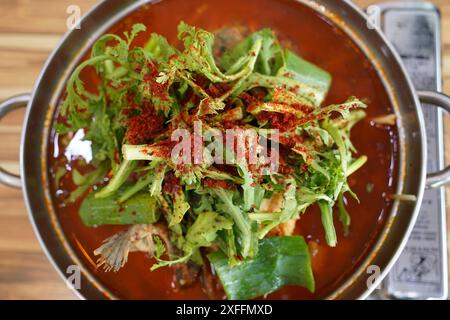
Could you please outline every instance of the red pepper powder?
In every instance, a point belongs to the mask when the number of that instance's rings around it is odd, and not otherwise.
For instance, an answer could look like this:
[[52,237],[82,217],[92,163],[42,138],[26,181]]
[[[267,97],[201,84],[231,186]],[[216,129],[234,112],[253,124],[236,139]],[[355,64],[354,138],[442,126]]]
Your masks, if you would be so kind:
[[244,92],[239,96],[243,101],[246,105],[246,108],[248,112],[250,112],[256,108],[262,101],[256,97]]
[[286,113],[268,112],[264,111],[255,116],[259,122],[268,122],[273,129],[278,129],[282,132],[291,130],[298,126],[299,122],[298,118],[292,114]]
[[206,178],[202,180],[202,182],[203,186],[207,188],[218,188],[231,190],[234,189],[235,185],[231,182],[226,180],[217,180]]
[[228,92],[230,89],[231,91],[231,86],[228,84],[224,83],[222,84],[212,84],[208,87],[207,92],[210,96],[214,98],[218,98],[222,96]]
[[163,187],[163,189],[164,193],[168,193],[173,194],[178,193],[181,189],[180,182],[179,180],[171,170],[170,172],[166,173],[164,180]]
[[160,73],[158,65],[155,63],[150,63],[147,65],[149,69],[149,72],[145,75],[143,80],[148,84],[150,92],[153,96],[155,96],[160,100],[164,102],[166,102],[170,101],[170,99],[168,91],[168,83],[160,83],[157,81],[157,77],[158,79]]
[[134,145],[147,143],[154,135],[164,129],[164,120],[162,116],[158,116],[155,111],[154,107],[146,107],[141,114],[131,117],[128,121],[128,125],[127,132],[126,136],[129,143]]
[[171,157],[172,150],[175,146],[177,142],[173,141],[170,140],[172,139],[167,139],[153,145],[152,149],[151,147],[152,152],[148,152],[148,154],[162,158],[167,158]]

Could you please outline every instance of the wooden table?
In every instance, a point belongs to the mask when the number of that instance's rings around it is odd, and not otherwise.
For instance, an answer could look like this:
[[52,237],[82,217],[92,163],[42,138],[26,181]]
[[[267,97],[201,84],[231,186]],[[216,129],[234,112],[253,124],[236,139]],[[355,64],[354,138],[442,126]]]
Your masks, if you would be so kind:
[[[66,30],[67,6],[76,3],[84,12],[96,2],[92,0],[42,0],[38,1],[22,0],[0,0],[0,101],[15,94],[31,91],[35,80],[49,54]],[[59,277],[45,256],[36,239],[31,227],[23,201],[21,191],[0,186],[0,299],[71,299],[76,298]],[[19,141],[23,112],[16,111],[3,120],[0,129],[2,148],[0,155],[0,166],[18,172],[18,160]],[[433,2],[440,6],[443,17],[444,69],[445,92],[450,94],[450,0],[434,0]],[[364,7],[380,0],[356,0],[355,2]],[[450,121],[446,118],[446,138],[450,142]],[[446,158],[450,161],[450,151],[447,151]],[[450,209],[450,198],[447,202]]]

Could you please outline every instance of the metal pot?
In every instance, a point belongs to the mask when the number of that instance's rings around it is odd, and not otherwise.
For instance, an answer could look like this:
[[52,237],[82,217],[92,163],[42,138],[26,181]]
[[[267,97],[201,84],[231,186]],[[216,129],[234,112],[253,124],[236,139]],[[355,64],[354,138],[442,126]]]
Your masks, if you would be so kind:
[[[390,94],[398,119],[400,142],[400,168],[398,176],[398,194],[416,195],[417,202],[395,201],[386,223],[377,241],[366,258],[355,272],[337,289],[327,298],[334,299],[355,299],[367,297],[388,272],[404,247],[417,217],[425,188],[434,188],[439,187],[450,181],[450,167],[439,173],[426,174],[426,135],[420,101],[441,107],[450,113],[450,98],[437,92],[416,92],[398,56],[379,30],[367,28],[367,20],[365,14],[349,1],[324,0],[297,0],[318,11],[333,21],[353,39],[371,59],[385,82],[385,86]],[[83,29],[68,32],[48,60],[36,83],[33,93],[13,97],[0,104],[0,119],[11,110],[27,105],[27,109],[21,141],[21,172],[20,177],[11,174],[0,168],[0,182],[13,187],[22,187],[31,222],[44,250],[56,269],[64,278],[68,267],[75,264],[81,267],[81,289],[76,292],[81,298],[92,299],[114,298],[113,294],[99,283],[91,273],[85,268],[68,243],[61,229],[52,203],[47,174],[47,155],[49,127],[59,94],[63,88],[68,75],[76,63],[96,38],[102,34],[116,22],[145,2],[129,0],[108,0],[98,4],[87,14],[82,22]],[[369,275],[366,271],[371,264],[380,267],[381,274],[369,289],[367,282]]]

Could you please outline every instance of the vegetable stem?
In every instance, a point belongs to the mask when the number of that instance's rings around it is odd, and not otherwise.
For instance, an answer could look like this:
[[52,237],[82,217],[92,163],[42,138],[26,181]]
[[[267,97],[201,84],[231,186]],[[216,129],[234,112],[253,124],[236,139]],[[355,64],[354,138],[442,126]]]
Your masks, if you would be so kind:
[[148,174],[138,180],[134,185],[124,191],[117,201],[120,203],[124,202],[127,200],[135,194],[143,189],[147,186],[152,182],[154,178],[151,174]]
[[360,157],[350,164],[346,172],[347,177],[349,176],[358,170],[367,162],[368,158],[366,155]]
[[350,215],[346,209],[345,204],[343,198],[343,194],[342,192],[339,194],[338,201],[339,218],[343,226],[344,234],[346,236],[348,236],[349,232],[349,228],[351,223],[351,219]]
[[125,160],[131,161],[136,160],[153,160],[157,158],[156,156],[152,155],[152,147],[148,145],[133,145],[125,144],[122,148],[122,152]]
[[110,181],[107,186],[103,188],[103,189],[96,193],[95,198],[104,198],[109,196],[118,190],[128,178],[133,171],[136,167],[137,163],[132,161],[124,160],[121,164],[117,172]]
[[222,189],[214,190],[216,194],[222,201],[226,209],[226,213],[231,216],[242,235],[242,255],[244,258],[253,256],[256,252],[252,247],[252,237],[254,237],[251,230],[251,223],[245,219],[243,212],[235,205],[232,202],[232,197],[226,194],[226,192]]
[[333,222],[333,217],[332,206],[327,202],[320,200],[322,201],[318,201],[318,204],[321,210],[322,214],[322,222],[325,232],[325,236],[327,244],[331,247],[335,247],[337,243],[337,238],[336,233]]

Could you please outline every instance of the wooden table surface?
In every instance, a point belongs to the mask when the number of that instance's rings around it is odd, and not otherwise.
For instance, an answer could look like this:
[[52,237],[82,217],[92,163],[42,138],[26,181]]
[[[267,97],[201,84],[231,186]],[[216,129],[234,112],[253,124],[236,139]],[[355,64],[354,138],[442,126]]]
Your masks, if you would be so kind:
[[[83,13],[96,2],[92,0],[0,0],[0,101],[18,93],[30,92],[36,78],[49,54],[66,30],[67,9],[70,4],[77,4]],[[0,299],[75,299],[75,295],[67,288],[45,256],[31,228],[20,190],[0,186]],[[0,166],[18,173],[19,142],[23,112],[16,111],[5,118],[1,123],[0,132],[2,147],[0,154]],[[444,66],[444,91],[450,95],[450,0],[433,0],[441,9],[443,18]],[[380,1],[368,0],[354,0],[363,7]],[[446,139],[450,142],[450,121],[446,118]],[[446,158],[450,161],[450,151],[447,151]],[[449,209],[450,201],[446,201]]]

